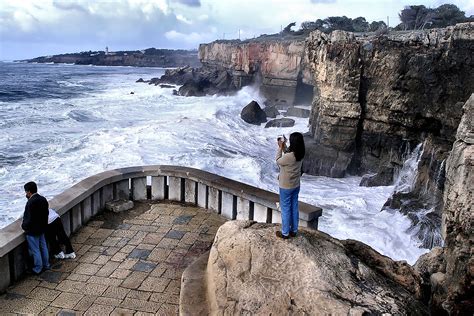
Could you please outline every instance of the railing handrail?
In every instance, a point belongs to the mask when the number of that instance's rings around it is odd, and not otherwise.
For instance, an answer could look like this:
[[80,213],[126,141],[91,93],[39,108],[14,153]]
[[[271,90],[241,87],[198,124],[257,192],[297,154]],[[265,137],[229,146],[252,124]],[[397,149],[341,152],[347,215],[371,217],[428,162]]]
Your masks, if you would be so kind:
[[[223,191],[259,204],[275,209],[275,204],[279,199],[277,194],[221,176],[205,171],[189,167],[166,165],[147,165],[121,168],[105,171],[89,177],[75,184],[61,193],[57,195],[49,201],[50,207],[56,209],[59,215],[62,215],[105,186],[123,180],[151,176],[163,176],[189,179]],[[25,239],[21,226],[21,219],[19,219],[0,230],[0,258],[22,243]],[[301,220],[310,221],[322,215],[321,208],[302,202],[299,205]]]

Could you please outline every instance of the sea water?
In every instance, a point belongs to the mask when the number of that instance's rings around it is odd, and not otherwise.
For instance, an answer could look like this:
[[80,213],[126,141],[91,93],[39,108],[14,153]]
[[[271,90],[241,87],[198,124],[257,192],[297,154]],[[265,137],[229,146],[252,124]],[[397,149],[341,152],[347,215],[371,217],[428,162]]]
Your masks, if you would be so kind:
[[[49,199],[81,180],[105,170],[138,165],[161,164],[187,166],[201,169],[274,192],[278,190],[276,161],[277,135],[308,131],[308,119],[295,118],[296,126],[287,128],[266,128],[245,123],[240,117],[241,109],[253,99],[263,105],[264,98],[253,87],[246,87],[233,96],[175,97],[171,89],[135,82],[140,77],[147,79],[161,76],[165,70],[158,68],[111,67],[47,64],[0,63],[0,228],[22,216],[25,201],[23,184],[29,181],[37,181],[40,193]],[[351,177],[340,179],[303,175],[301,186],[300,200],[323,208],[323,215],[319,221],[319,229],[339,239],[356,239],[368,244],[381,253],[397,260],[405,260],[413,264],[420,255],[426,252],[409,233],[410,221],[398,212],[380,211],[382,206],[393,190],[393,186],[381,187],[359,187],[360,177]]]

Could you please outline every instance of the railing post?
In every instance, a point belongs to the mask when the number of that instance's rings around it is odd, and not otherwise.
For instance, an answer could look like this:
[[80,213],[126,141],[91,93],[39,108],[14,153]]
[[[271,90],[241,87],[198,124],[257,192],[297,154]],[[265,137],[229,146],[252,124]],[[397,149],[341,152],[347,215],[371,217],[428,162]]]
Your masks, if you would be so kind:
[[192,180],[188,179],[185,179],[185,189],[184,187],[185,193],[185,202],[192,203],[196,203],[196,182]]
[[208,195],[207,187],[208,186],[202,183],[198,183],[198,194],[197,203],[199,207],[205,208],[209,207],[207,205],[207,193]]
[[249,200],[246,199],[241,197],[238,197],[237,200],[237,214],[236,219],[241,220],[250,220],[250,204]]
[[228,219],[235,219],[234,214],[234,197],[233,195],[226,192],[222,192],[222,202],[221,215]]
[[139,178],[133,178],[132,181],[132,194],[133,200],[145,200],[147,199],[146,182],[146,177],[141,177]]
[[219,190],[215,188],[211,187],[208,187],[208,208],[218,213],[220,212],[219,206],[220,204],[219,196],[220,198]]
[[116,196],[113,198],[118,199],[129,200],[130,194],[130,190],[129,179],[125,179],[115,183],[115,188]]
[[182,191],[181,184],[181,178],[175,177],[168,177],[169,185],[169,200],[177,201],[181,201],[181,189]]
[[254,203],[254,220],[261,223],[266,223],[267,221],[267,207],[263,205],[256,203]]
[[165,198],[165,182],[166,178],[163,176],[153,176],[152,179],[152,190],[151,188],[152,196],[152,200],[164,200]]

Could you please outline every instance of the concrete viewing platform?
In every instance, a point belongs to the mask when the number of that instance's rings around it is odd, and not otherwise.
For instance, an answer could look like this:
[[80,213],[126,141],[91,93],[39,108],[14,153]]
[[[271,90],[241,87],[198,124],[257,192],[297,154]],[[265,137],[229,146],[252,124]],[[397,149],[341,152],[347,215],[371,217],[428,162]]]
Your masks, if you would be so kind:
[[227,219],[211,210],[184,203],[172,202],[145,201],[136,203],[132,210],[121,213],[104,212],[96,216],[72,235],[71,240],[77,255],[76,259],[53,261],[52,269],[37,276],[27,276],[6,289],[6,293],[0,296],[0,314],[88,315],[178,315],[178,310],[181,276],[185,268],[210,248],[217,230]]
[[[210,248],[218,227],[227,220],[249,220],[262,223],[279,223],[281,218],[277,194],[211,173],[196,169],[178,166],[151,165],[108,170],[85,179],[52,198],[48,204],[59,213],[66,233],[71,236],[77,259],[56,262],[50,270],[38,276],[25,276],[29,255],[20,219],[0,230],[0,314],[53,314],[68,315],[84,313],[88,315],[150,314],[176,315],[178,310],[181,276],[185,268]],[[319,207],[299,202],[300,226],[316,230],[322,211]],[[135,201],[135,208],[121,213],[103,212],[107,203]]]

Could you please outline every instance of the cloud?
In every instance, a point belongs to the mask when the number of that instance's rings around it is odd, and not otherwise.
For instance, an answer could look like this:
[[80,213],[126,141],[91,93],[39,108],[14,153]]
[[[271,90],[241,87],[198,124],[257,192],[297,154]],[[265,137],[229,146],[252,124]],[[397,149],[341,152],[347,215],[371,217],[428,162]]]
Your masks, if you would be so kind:
[[312,4],[313,3],[336,3],[336,0],[310,0]]
[[200,43],[208,42],[209,41],[215,39],[215,34],[211,33],[199,33],[195,32],[187,33],[183,33],[173,30],[172,30],[165,33],[166,38],[175,42],[184,42],[190,44],[195,44],[196,46]]
[[177,20],[178,20],[186,24],[187,24],[191,25],[192,23],[193,22],[187,19],[187,18],[180,14],[177,14],[176,16]]
[[173,0],[175,1],[182,4],[192,7],[201,7],[201,3],[200,0]]

